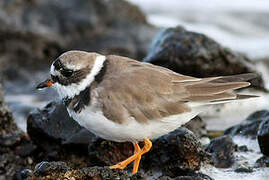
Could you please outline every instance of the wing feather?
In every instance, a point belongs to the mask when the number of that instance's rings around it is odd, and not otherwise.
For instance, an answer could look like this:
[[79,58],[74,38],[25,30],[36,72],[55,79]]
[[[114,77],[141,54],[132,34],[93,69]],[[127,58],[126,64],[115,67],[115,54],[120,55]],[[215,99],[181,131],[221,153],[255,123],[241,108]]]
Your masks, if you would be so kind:
[[113,74],[107,74],[103,81],[99,84],[98,88],[104,115],[116,122],[121,123],[125,121],[127,117],[132,117],[141,123],[145,123],[150,120],[160,120],[165,117],[192,111],[188,104],[190,102],[201,102],[201,104],[205,104],[215,102],[223,102],[229,100],[233,100],[242,97],[227,91],[228,91],[248,86],[251,84],[243,81],[249,80],[255,76],[252,74],[246,74],[234,76],[227,76],[207,78],[196,78],[179,74],[165,68],[146,63],[142,63],[131,59],[117,56],[107,56],[107,60],[109,63],[108,72],[113,72]]

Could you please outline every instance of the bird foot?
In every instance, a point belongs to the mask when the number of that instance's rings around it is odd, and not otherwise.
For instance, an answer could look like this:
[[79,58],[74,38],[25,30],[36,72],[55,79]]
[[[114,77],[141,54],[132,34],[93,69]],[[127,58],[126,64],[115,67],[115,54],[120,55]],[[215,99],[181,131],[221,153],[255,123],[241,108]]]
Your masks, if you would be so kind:
[[129,164],[122,164],[121,162],[115,165],[109,166],[110,169],[123,169]]
[[139,165],[141,158],[142,155],[149,151],[152,145],[151,141],[148,139],[144,139],[144,143],[145,143],[144,147],[141,149],[138,144],[137,141],[134,145],[135,150],[133,155],[127,159],[115,165],[110,166],[109,168],[112,169],[123,169],[129,164],[134,161],[133,172],[133,174],[136,174],[138,170]]

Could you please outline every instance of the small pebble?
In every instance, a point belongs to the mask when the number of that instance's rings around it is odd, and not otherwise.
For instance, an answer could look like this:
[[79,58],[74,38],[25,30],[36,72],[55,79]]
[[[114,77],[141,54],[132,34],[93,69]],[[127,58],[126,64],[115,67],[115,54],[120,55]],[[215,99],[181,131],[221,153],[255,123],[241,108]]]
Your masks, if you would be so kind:
[[33,174],[32,170],[28,169],[24,169],[19,173],[21,174],[21,178],[24,179],[28,178],[29,176]]
[[28,164],[31,164],[29,165],[33,164],[33,159],[30,157],[28,157],[27,160]]

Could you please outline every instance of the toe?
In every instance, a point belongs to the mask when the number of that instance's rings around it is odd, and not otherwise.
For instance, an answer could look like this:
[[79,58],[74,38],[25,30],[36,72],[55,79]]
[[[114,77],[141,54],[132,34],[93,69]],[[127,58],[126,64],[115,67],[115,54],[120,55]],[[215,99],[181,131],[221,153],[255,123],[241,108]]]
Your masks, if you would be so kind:
[[120,164],[122,163],[118,163],[118,164],[110,166],[109,168],[112,169],[123,169],[127,166]]

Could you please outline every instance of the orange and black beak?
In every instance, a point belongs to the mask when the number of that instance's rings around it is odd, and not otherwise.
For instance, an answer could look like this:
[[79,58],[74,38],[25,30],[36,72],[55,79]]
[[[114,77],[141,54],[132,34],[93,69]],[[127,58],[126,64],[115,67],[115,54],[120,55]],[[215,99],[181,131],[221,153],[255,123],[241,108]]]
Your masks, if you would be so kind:
[[36,89],[42,89],[47,87],[51,87],[53,84],[54,83],[52,79],[48,79],[43,82],[37,85]]

